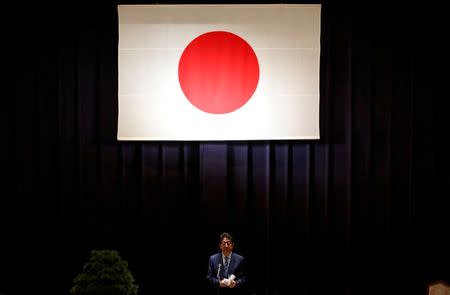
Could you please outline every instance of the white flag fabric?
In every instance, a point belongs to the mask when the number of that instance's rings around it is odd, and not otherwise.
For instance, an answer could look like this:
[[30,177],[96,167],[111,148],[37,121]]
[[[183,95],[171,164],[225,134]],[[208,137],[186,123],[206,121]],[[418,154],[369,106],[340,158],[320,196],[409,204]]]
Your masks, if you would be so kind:
[[263,4],[253,5],[241,4],[237,5],[118,5],[119,29],[118,60],[118,140],[196,141],[223,140],[274,140],[319,139],[319,89],[321,4]]

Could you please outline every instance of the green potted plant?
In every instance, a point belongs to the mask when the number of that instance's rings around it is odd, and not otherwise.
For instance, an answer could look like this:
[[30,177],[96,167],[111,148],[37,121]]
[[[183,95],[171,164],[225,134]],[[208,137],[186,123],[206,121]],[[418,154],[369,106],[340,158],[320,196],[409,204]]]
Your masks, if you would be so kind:
[[92,250],[90,259],[83,267],[82,272],[77,275],[73,281],[73,286],[69,292],[73,295],[137,295],[138,287],[135,283],[134,279],[128,267],[128,262],[122,259],[117,251],[108,249],[102,250]]

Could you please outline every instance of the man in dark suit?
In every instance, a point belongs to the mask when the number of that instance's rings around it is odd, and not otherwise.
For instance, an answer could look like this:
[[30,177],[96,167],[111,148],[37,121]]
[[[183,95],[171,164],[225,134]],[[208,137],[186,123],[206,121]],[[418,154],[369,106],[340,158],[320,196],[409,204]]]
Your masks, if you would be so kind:
[[233,238],[229,233],[223,232],[219,238],[219,247],[221,252],[211,255],[209,258],[207,278],[211,287],[216,290],[217,294],[245,294],[247,278],[245,272],[245,264],[244,257],[232,251],[234,246]]

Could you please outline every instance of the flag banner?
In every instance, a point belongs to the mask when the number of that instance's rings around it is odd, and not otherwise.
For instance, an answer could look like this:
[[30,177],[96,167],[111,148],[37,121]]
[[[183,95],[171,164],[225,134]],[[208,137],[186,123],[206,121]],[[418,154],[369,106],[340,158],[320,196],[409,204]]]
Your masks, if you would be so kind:
[[251,4],[225,5],[118,5],[119,34],[118,51],[118,140],[166,141],[279,140],[319,139],[319,88],[321,4]]

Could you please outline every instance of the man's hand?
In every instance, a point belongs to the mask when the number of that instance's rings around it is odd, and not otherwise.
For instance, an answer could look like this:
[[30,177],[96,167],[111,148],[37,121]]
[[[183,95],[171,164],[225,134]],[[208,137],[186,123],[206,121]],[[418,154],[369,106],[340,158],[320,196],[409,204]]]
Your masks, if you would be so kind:
[[234,288],[236,285],[236,281],[235,281],[232,279],[230,279],[230,283],[229,286],[230,288]]
[[232,288],[236,287],[236,281],[233,279],[224,279],[219,282],[220,287],[224,287],[223,288],[227,287]]
[[226,279],[224,279],[219,282],[220,287],[224,288],[227,287],[228,287],[228,280]]

